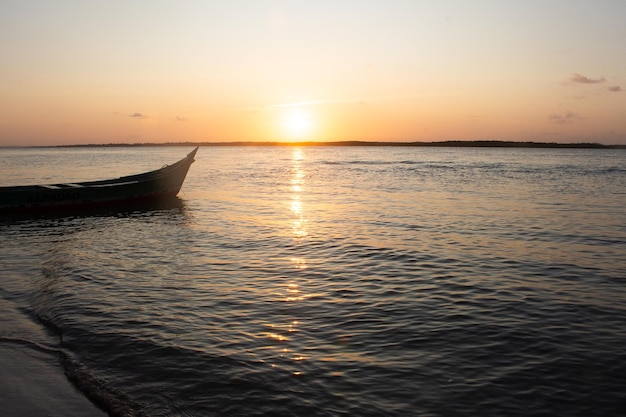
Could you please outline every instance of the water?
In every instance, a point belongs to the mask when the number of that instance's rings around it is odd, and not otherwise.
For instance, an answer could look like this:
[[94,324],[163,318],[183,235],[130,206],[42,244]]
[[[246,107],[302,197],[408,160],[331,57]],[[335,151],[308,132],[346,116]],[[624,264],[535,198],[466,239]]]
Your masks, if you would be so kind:
[[[168,209],[64,217],[0,221],[0,302],[8,313],[0,317],[0,344],[19,342],[61,352],[66,373],[85,394],[115,416],[619,416],[626,396],[626,158],[623,150],[312,147],[205,147],[200,150],[181,193],[181,203]],[[0,149],[1,185],[107,178],[156,168],[184,157],[190,148]],[[31,328],[39,322],[49,330],[43,336]]]

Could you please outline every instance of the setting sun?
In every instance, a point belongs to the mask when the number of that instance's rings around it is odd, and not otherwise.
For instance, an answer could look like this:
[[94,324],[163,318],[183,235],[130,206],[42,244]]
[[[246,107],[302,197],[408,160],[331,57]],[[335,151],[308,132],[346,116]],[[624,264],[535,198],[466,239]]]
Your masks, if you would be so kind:
[[35,2],[2,2],[0,9],[0,53],[0,146],[117,143],[213,142],[329,142],[333,141],[410,142],[495,140],[626,144],[626,75],[622,39],[626,38],[626,1],[590,2],[540,2],[444,2],[398,1],[390,8],[387,2],[280,1],[239,3],[190,0],[183,9],[174,2],[135,1],[121,12],[109,2]]
[[290,108],[285,110],[284,114],[282,115],[281,126],[284,134],[290,139],[297,139],[310,138],[315,126],[312,114],[308,110],[301,108]]

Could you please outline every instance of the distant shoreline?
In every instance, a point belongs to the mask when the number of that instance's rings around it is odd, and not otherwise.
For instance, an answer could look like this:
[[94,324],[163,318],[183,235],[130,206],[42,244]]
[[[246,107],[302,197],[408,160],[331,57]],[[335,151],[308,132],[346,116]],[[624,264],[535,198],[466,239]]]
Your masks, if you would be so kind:
[[509,148],[560,148],[601,149],[626,149],[626,145],[606,145],[598,143],[566,143],[523,141],[525,142],[492,140],[466,141],[456,141],[412,142],[355,141],[341,141],[319,142],[310,141],[298,142],[255,142],[251,141],[215,142],[177,142],[155,143],[131,143],[85,144],[25,146],[35,148],[69,148],[92,147],[132,147],[165,146],[280,146],[331,146],[335,147],[350,146],[395,147],[480,147]]

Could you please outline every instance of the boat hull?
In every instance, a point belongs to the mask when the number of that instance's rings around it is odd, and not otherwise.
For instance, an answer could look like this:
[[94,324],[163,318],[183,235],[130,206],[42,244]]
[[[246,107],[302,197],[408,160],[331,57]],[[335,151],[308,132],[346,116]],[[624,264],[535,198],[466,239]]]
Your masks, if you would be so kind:
[[0,213],[17,213],[36,211],[52,211],[67,210],[96,207],[105,207],[152,202],[157,203],[176,197],[182,186],[190,166],[194,162],[194,158],[198,148],[197,147],[184,158],[176,163],[151,172],[108,180],[73,183],[9,187],[0,187]]

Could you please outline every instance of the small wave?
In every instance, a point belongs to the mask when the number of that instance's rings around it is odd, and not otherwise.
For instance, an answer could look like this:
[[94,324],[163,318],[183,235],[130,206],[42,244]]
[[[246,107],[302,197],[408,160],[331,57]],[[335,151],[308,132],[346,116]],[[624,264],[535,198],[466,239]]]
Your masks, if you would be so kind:
[[36,350],[45,353],[62,353],[59,347],[50,346],[40,343],[26,339],[11,337],[0,336],[0,343],[5,343],[16,344]]
[[147,417],[150,415],[144,412],[146,405],[133,400],[118,389],[113,388],[103,379],[97,377],[83,365],[78,361],[65,352],[62,357],[62,363],[67,377],[87,398],[99,407],[104,410],[112,417]]

